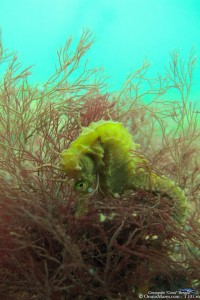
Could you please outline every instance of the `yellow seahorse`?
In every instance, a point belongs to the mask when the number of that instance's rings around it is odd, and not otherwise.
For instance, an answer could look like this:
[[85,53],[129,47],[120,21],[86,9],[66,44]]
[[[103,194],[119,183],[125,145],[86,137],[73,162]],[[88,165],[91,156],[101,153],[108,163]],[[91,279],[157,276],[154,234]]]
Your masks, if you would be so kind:
[[62,152],[60,158],[60,165],[62,170],[70,177],[74,179],[75,183],[75,189],[84,195],[92,192],[94,187],[94,183],[98,177],[99,183],[99,189],[105,194],[109,194],[117,198],[125,191],[130,189],[135,190],[141,189],[159,194],[164,195],[174,200],[175,206],[180,214],[174,218],[181,222],[186,210],[186,198],[183,191],[171,180],[165,176],[161,176],[154,172],[150,166],[150,162],[137,152],[139,145],[134,143],[132,136],[128,131],[121,123],[112,121],[104,121],[102,120],[91,124],[89,127],[83,129],[79,137],[71,143],[70,147]]

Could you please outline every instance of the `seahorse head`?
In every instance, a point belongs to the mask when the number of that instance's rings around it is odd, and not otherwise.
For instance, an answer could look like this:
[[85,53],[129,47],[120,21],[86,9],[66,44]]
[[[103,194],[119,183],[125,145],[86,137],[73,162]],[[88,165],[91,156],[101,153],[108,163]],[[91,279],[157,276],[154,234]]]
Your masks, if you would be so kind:
[[91,193],[93,190],[93,188],[95,180],[94,167],[94,163],[92,159],[89,155],[82,153],[79,152],[74,149],[67,149],[62,152],[60,156],[60,165],[62,169],[67,175],[68,176],[74,180],[74,189],[78,192],[86,194],[87,193]]

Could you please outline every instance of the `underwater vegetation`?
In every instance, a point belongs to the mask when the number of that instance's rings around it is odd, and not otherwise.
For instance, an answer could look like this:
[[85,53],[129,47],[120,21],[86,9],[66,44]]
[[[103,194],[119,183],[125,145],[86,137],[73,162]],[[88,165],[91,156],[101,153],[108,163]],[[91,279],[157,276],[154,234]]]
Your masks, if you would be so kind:
[[88,31],[84,31],[76,47],[71,37],[58,52],[58,63],[54,74],[44,83],[39,86],[30,83],[31,68],[23,69],[15,53],[9,51],[0,43],[0,231],[1,238],[0,249],[0,299],[62,299],[138,299],[139,294],[146,294],[150,291],[176,291],[182,289],[192,289],[197,293],[200,287],[200,229],[199,225],[200,173],[200,142],[199,111],[195,103],[189,102],[196,59],[192,50],[187,61],[183,61],[177,52],[170,53],[170,61],[163,74],[153,78],[149,74],[151,67],[147,61],[129,75],[119,91],[109,92],[103,70],[91,68],[87,60],[88,51],[93,43],[93,35]]

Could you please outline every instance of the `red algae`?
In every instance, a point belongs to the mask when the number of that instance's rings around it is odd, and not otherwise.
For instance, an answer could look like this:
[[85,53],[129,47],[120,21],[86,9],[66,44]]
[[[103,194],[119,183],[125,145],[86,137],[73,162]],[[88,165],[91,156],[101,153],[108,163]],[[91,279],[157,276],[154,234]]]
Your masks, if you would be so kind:
[[[199,178],[199,142],[200,132],[197,123],[197,110],[194,105],[188,102],[195,60],[193,52],[183,68],[178,53],[172,53],[169,66],[163,78],[147,78],[150,65],[146,62],[128,78],[121,91],[109,94],[101,70],[91,70],[85,63],[85,56],[94,41],[89,31],[84,31],[75,50],[71,51],[71,38],[58,53],[58,65],[54,75],[40,88],[29,84],[30,68],[23,70],[18,64],[16,55],[4,49],[2,45],[0,63],[7,66],[0,81],[0,232],[1,236],[0,255],[0,299],[7,299],[126,299],[138,299],[139,295],[145,295],[150,291],[154,292],[175,291],[189,287],[196,291],[200,288],[199,275],[199,238],[200,234],[199,219],[199,197],[200,193]],[[98,192],[88,196],[88,212],[77,219],[76,210],[80,197],[73,189],[71,180],[59,169],[59,156],[81,132],[81,128],[101,119],[120,121],[128,128],[137,143],[141,145],[138,152],[147,157],[156,171],[166,175],[179,185],[185,191],[188,201],[188,211],[184,223],[180,225],[172,216],[174,203],[166,197],[142,190],[128,192],[116,199]],[[166,101],[170,89],[175,89],[179,94],[177,101]],[[141,90],[139,84],[142,80],[147,84]],[[78,67],[80,72],[78,76],[70,76],[77,71]],[[150,100],[150,104],[144,102],[146,96]]]

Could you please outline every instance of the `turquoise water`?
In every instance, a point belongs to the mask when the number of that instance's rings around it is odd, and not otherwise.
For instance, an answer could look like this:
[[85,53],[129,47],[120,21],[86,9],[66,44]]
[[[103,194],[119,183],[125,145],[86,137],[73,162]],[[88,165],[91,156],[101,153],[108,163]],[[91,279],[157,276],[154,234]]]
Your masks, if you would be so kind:
[[[128,73],[142,64],[144,58],[148,59],[152,65],[152,75],[162,72],[169,61],[169,53],[174,50],[179,50],[183,60],[187,58],[193,46],[196,50],[197,59],[200,55],[200,0],[95,0],[17,0],[2,0],[0,6],[0,25],[2,32],[3,42],[6,47],[17,51],[20,60],[24,66],[34,65],[32,81],[36,83],[43,82],[53,73],[57,58],[56,53],[57,49],[63,45],[68,37],[73,35],[75,40],[79,38],[84,28],[88,28],[93,31],[96,41],[89,54],[91,66],[103,66],[109,79],[110,90],[116,90],[120,88]],[[195,72],[191,99],[197,102],[200,97],[199,85],[200,79],[200,66],[198,60]]]

